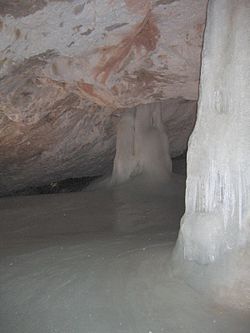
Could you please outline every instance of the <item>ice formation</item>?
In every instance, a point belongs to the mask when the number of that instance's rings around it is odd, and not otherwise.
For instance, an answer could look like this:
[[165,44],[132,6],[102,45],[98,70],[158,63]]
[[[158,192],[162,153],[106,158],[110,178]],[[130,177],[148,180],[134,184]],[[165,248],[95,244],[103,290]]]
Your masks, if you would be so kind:
[[123,114],[118,125],[117,134],[116,154],[112,177],[112,183],[117,184],[125,182],[136,176],[141,176],[147,183],[162,183],[169,178],[172,168],[172,164],[169,151],[169,145],[168,138],[162,120],[161,108],[154,104],[150,104],[148,105],[141,105]]
[[178,247],[185,259],[205,264],[215,261],[223,254],[229,250],[245,247],[250,240],[249,208],[250,202],[250,83],[250,0],[210,0],[208,8],[208,15],[202,59],[200,94],[197,122],[189,143],[187,167],[186,208],[185,214],[182,220],[178,243]]

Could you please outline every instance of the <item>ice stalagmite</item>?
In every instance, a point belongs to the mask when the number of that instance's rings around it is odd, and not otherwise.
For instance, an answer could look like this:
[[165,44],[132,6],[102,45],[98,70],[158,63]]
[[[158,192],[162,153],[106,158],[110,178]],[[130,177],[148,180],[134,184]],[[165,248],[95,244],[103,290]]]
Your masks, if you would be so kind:
[[152,104],[150,105],[141,105],[123,114],[119,123],[117,133],[116,155],[114,163],[114,167],[112,177],[112,183],[115,184],[122,183],[136,176],[140,176],[145,182],[152,183],[161,183],[168,179],[172,169],[172,164],[169,152],[169,147],[168,138],[163,125],[161,115],[162,117],[160,106]]
[[209,0],[208,14],[202,61],[200,92],[197,123],[189,143],[187,167],[186,210],[182,220],[178,243],[178,247],[185,259],[195,261],[199,263],[209,263],[215,261],[229,250],[245,247],[250,240],[250,121],[250,0]]

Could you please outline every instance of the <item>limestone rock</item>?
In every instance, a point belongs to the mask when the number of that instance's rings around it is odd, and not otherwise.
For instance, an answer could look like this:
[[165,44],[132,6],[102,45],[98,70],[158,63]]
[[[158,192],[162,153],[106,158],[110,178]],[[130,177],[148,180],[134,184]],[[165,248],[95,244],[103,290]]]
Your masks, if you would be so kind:
[[154,0],[150,1],[140,0],[70,0],[66,1],[10,0],[0,2],[0,176],[1,192],[31,184],[40,184],[59,178],[95,175],[103,174],[111,170],[115,147],[115,126],[119,113],[137,105],[164,101],[168,107],[165,111],[166,125],[170,133],[170,148],[173,155],[185,150],[187,138],[193,127],[195,116],[195,103],[197,99],[201,48],[207,0]]

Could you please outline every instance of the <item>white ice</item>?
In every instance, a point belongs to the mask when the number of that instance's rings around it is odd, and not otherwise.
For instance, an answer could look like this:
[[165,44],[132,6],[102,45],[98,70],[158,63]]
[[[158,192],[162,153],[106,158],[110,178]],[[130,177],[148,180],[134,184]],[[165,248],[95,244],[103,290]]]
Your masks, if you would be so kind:
[[114,164],[112,179],[112,184],[119,184],[139,176],[146,182],[150,184],[163,183],[169,179],[172,169],[172,162],[170,157],[168,137],[162,121],[162,115],[161,104],[155,104],[141,105],[123,114],[118,125],[117,132],[116,154]]
[[171,275],[171,256],[184,206],[184,179],[175,176],[169,183],[148,193],[132,182],[128,184],[110,189],[78,193],[9,198],[0,198],[0,333],[11,333],[162,333],[249,333],[250,321],[249,316],[210,303],[204,297]]
[[179,240],[179,248],[185,258],[203,264],[207,264],[220,259],[226,252],[246,247],[250,240],[250,221],[249,217],[250,197],[250,75],[250,0],[211,0],[209,3],[202,62],[200,93],[197,122],[189,143],[187,169],[186,209],[182,224]]

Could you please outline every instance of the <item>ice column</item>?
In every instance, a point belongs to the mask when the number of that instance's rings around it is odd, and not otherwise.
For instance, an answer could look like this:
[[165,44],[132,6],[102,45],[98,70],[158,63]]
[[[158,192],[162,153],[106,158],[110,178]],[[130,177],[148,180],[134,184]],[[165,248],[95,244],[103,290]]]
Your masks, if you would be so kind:
[[152,183],[163,182],[168,179],[172,169],[172,164],[169,152],[169,147],[168,138],[162,122],[160,104],[152,104],[148,105],[141,105],[127,112],[124,112],[118,125],[117,134],[116,154],[114,164],[112,179],[112,183],[122,183],[136,176],[140,176],[145,182]]
[[224,253],[229,250],[246,246],[250,239],[249,233],[250,193],[250,0],[209,0],[208,15],[202,59],[200,93],[197,122],[189,143],[187,167],[186,210],[182,220],[178,243],[178,247],[185,259],[191,260],[201,263],[213,262]]

